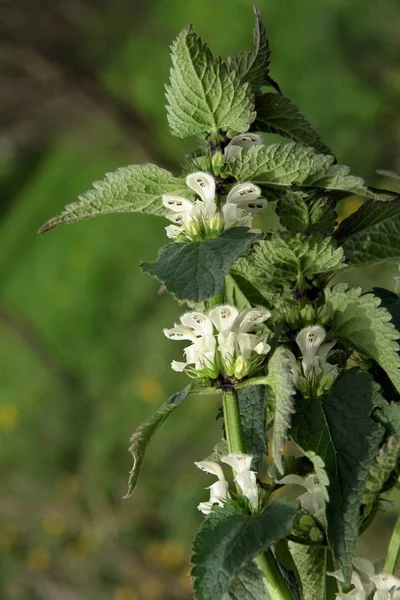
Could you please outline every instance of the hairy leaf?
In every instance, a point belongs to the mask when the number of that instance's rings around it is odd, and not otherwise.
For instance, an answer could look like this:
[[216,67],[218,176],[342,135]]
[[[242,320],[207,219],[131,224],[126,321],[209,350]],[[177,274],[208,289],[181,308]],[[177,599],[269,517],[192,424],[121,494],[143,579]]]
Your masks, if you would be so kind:
[[143,165],[135,165],[119,168],[114,172],[106,174],[104,180],[93,183],[93,188],[79,197],[78,201],[66,206],[62,213],[46,222],[40,229],[38,233],[44,233],[61,225],[79,221],[110,213],[138,212],[162,216],[169,212],[162,206],[162,194],[172,194],[191,198],[193,194],[186,185],[184,178],[175,178],[171,173],[152,164]]
[[277,348],[268,364],[268,384],[273,392],[275,409],[274,413],[273,438],[272,440],[274,462],[279,470],[283,475],[282,453],[283,447],[286,441],[291,422],[291,417],[294,411],[295,390],[293,382],[293,375],[291,369],[290,360],[286,349],[282,346]]
[[314,197],[308,193],[288,191],[281,195],[276,207],[276,212],[279,217],[281,225],[291,232],[296,233],[330,235],[333,231],[336,224],[337,216],[335,209],[335,200],[329,197],[318,195]]
[[219,237],[201,242],[170,243],[162,248],[156,261],[152,263],[142,263],[141,266],[143,270],[158,278],[161,282],[165,284],[168,290],[181,300],[201,301],[214,296],[220,292],[223,285],[225,276],[229,273],[232,263],[244,252],[248,249],[252,242],[256,239],[257,235],[249,233],[247,228],[233,228],[222,233]]
[[289,548],[295,563],[302,583],[303,597],[308,600],[324,600],[325,596],[325,581],[326,559],[326,550],[320,547],[308,546],[292,542],[289,542]]
[[262,385],[250,386],[238,391],[238,400],[241,424],[246,449],[246,453],[253,456],[252,467],[257,473],[260,469],[263,461],[263,456],[268,453],[268,443],[265,426],[266,394],[266,388]]
[[184,138],[196,135],[204,136],[210,134],[217,137],[219,131],[229,131],[233,133],[239,133],[247,131],[255,117],[253,96],[250,84],[242,82],[235,72],[229,72],[227,66],[218,58],[214,58],[209,49],[194,32],[190,25],[182,31],[172,45],[172,59],[173,67],[170,73],[170,84],[166,87],[168,121],[172,133],[179,138]]
[[203,522],[195,539],[193,547],[194,554],[192,558],[193,569],[191,573],[194,585],[195,599],[200,600],[221,600],[231,587],[234,578],[248,562],[267,549],[274,543],[288,534],[292,528],[298,508],[297,504],[280,501],[276,501],[266,506],[259,514],[253,515],[244,514],[240,508],[231,501],[222,508],[215,508]]
[[330,393],[320,400],[299,398],[297,403],[291,431],[291,436],[295,444],[304,452],[314,452],[324,461],[326,472],[329,478],[329,502],[326,508],[328,539],[346,579],[349,583],[352,569],[352,562],[359,531],[359,510],[370,467],[377,453],[384,435],[384,427],[374,420],[372,414],[376,406],[382,402],[379,387],[369,374],[354,368],[342,373],[335,382]]
[[400,260],[400,198],[383,203],[375,200],[370,200],[363,204],[357,211],[341,222],[335,234],[336,238],[343,246],[347,261],[354,265],[361,265],[378,263],[387,260],[396,261]]
[[397,466],[400,460],[400,436],[393,436],[388,439],[386,444],[380,449],[373,465],[371,465],[368,478],[366,484],[362,498],[362,503],[367,504],[372,503],[380,493],[385,483]]
[[133,493],[136,486],[146,449],[152,437],[173,410],[185,400],[191,389],[191,383],[181,391],[175,394],[170,398],[152,415],[148,421],[140,426],[132,436],[130,441],[131,443],[129,450],[133,456],[133,467],[130,473],[128,484],[128,491],[125,498],[129,498]]
[[331,154],[329,148],[325,145],[320,136],[314,129],[307,119],[301,114],[296,106],[287,98],[280,94],[272,93],[266,93],[256,96],[256,110],[257,116],[252,126],[252,130],[277,134],[313,148],[319,152],[326,154]]
[[239,573],[233,580],[228,593],[223,596],[223,600],[269,600],[270,597],[265,586],[263,573],[258,569],[254,562],[249,562]]
[[242,53],[231,55],[226,61],[229,71],[237,74],[242,81],[247,82],[256,90],[262,86],[270,82],[268,78],[270,59],[270,48],[265,28],[263,24],[260,12],[258,8],[254,5],[255,23],[253,35],[254,40],[255,50],[248,50]]
[[380,305],[381,300],[372,294],[361,295],[361,288],[348,289],[346,284],[340,284],[325,291],[326,305],[332,317],[332,336],[349,341],[357,350],[370,356],[386,372],[396,389],[400,392],[400,367],[399,346],[396,341],[400,336],[391,321],[391,314]]
[[351,175],[349,167],[341,165],[334,164],[334,157],[326,154],[318,154],[313,148],[296,143],[276,143],[268,146],[256,145],[248,149],[241,149],[233,154],[224,167],[224,176],[231,176],[240,181],[251,181],[261,186],[267,195],[275,189],[287,189],[290,185],[300,190],[305,189],[321,189],[348,194],[354,194],[377,199],[386,199],[391,198],[396,195],[390,192],[375,190],[366,186],[361,178]]

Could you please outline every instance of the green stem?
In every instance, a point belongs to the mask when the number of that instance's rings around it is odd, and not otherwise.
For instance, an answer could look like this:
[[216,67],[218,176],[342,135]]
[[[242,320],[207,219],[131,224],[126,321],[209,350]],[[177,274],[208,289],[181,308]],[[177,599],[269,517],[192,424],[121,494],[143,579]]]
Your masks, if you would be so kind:
[[387,573],[394,574],[396,568],[400,553],[400,516],[399,516],[394,527],[391,538],[389,544],[387,554],[384,563],[383,567],[383,571]]
[[[225,429],[229,452],[246,452],[244,440],[241,425],[238,401],[236,392],[233,390],[223,392],[223,406]],[[265,576],[265,581],[271,600],[292,600],[292,596],[280,572],[277,563],[270,549],[267,552],[258,556],[256,560],[258,566]]]

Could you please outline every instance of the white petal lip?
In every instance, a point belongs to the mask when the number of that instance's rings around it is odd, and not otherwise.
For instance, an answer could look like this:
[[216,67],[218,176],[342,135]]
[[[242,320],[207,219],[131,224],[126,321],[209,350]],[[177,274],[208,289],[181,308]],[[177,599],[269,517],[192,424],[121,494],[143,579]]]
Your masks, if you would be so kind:
[[184,314],[179,318],[183,326],[193,328],[195,335],[212,335],[213,331],[213,326],[212,322],[208,316],[202,313],[194,311],[192,311]]
[[164,328],[163,331],[165,336],[170,339],[176,341],[183,340],[187,340],[191,341],[195,340],[195,336],[193,332],[190,328],[182,326],[178,326],[173,328]]
[[186,178],[186,184],[206,203],[214,200],[215,196],[215,181],[212,175],[209,174],[209,173],[201,172],[190,173]]
[[209,316],[211,320],[219,332],[222,332],[226,330],[231,329],[239,313],[238,308],[228,305],[222,305],[213,309],[209,312]]
[[223,471],[220,465],[217,463],[213,461],[209,461],[205,460],[206,461],[199,461],[194,463],[197,467],[207,473],[214,475],[221,481],[225,481],[225,479]]
[[230,466],[238,473],[246,470],[250,470],[251,465],[253,457],[244,453],[238,452],[236,453],[231,453],[221,458],[221,461]]
[[174,212],[184,212],[189,211],[193,208],[193,203],[189,200],[179,196],[169,195],[162,195],[162,199],[164,207]]
[[260,324],[264,322],[271,317],[271,312],[267,309],[260,307],[261,308],[248,309],[242,312],[240,316],[240,321],[238,318],[238,325],[239,331],[243,332],[247,332],[251,330],[255,325]]
[[238,203],[245,201],[249,201],[254,200],[260,197],[261,193],[261,189],[256,185],[249,182],[241,183],[234,186],[229,192],[227,196],[227,202]]

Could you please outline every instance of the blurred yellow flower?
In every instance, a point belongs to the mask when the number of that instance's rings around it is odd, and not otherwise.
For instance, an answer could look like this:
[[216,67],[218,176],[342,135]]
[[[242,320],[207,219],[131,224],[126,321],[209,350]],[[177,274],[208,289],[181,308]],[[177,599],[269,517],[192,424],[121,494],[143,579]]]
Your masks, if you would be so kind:
[[0,535],[0,549],[8,550],[14,545],[18,538],[18,533],[17,528],[11,525],[7,525],[2,528]]
[[190,572],[191,568],[186,565],[185,566],[180,573],[179,580],[180,584],[184,589],[188,591],[192,591],[192,584],[190,578]]
[[139,598],[136,593],[132,588],[128,587],[119,587],[116,591],[113,600],[139,600]]
[[65,530],[66,526],[66,521],[63,515],[59,512],[55,511],[51,511],[44,516],[42,521],[42,525],[43,529],[47,535],[52,536],[58,536],[62,534]]
[[162,388],[160,384],[157,380],[147,377],[141,377],[138,382],[139,395],[144,401],[152,403],[160,400],[162,396]]
[[6,431],[10,431],[14,429],[17,425],[19,420],[19,411],[13,404],[8,404],[0,407],[0,428]]
[[176,568],[182,566],[186,561],[185,551],[186,549],[184,544],[180,542],[176,541],[169,541],[161,545],[160,551],[160,562],[165,566],[169,568]]
[[158,580],[154,579],[149,579],[140,584],[139,596],[141,600],[161,600],[165,597],[164,588],[162,584]]
[[47,570],[50,564],[50,557],[49,553],[45,549],[41,547],[37,547],[30,551],[27,557],[27,566],[30,571],[35,572],[39,572]]

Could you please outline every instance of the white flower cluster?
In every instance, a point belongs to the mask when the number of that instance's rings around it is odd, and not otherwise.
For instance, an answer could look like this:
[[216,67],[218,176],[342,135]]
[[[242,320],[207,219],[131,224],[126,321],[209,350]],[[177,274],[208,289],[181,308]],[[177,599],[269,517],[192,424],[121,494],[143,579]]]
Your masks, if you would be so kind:
[[[259,495],[255,472],[251,470],[252,456],[240,452],[236,453],[231,453],[226,456],[221,458],[221,462],[230,465],[236,474],[234,480],[240,489],[243,495],[249,502],[250,508],[254,511],[258,510]],[[217,462],[207,461],[196,462],[195,465],[202,470],[217,477],[217,481],[206,489],[210,489],[210,500],[207,502],[202,502],[198,505],[198,509],[205,514],[209,514],[214,505],[223,506],[230,497],[228,489],[228,485],[221,467]]]
[[309,513],[314,517],[323,525],[325,521],[325,501],[323,488],[315,474],[311,474],[304,477],[295,474],[291,474],[282,478],[278,483],[281,485],[294,485],[302,487],[306,489],[306,492],[298,497],[298,499],[303,509]]
[[187,240],[205,239],[219,235],[222,231],[240,226],[245,227],[251,227],[253,215],[258,214],[267,207],[267,200],[261,197],[261,191],[259,187],[249,182],[241,183],[234,186],[229,192],[224,203],[220,206],[218,197],[216,195],[216,184],[213,176],[203,172],[190,173],[186,178],[186,185],[195,192],[198,197],[194,202],[182,197],[173,195],[163,195],[163,204],[170,212],[169,218],[174,224],[166,227],[167,236],[172,239]]
[[306,397],[309,395],[321,395],[330,389],[334,381],[338,375],[338,369],[336,365],[332,365],[328,361],[329,354],[336,342],[323,343],[326,337],[326,332],[321,326],[316,325],[303,328],[296,337],[296,342],[302,355],[301,361],[297,361],[292,353],[291,355],[292,363],[292,369],[295,385]]
[[193,311],[183,314],[180,318],[180,323],[169,329],[164,329],[164,334],[171,340],[187,340],[192,343],[184,349],[186,362],[172,361],[171,366],[176,371],[184,371],[195,377],[217,378],[220,374],[224,376],[232,376],[241,379],[253,372],[262,362],[263,358],[271,349],[265,340],[265,335],[258,333],[251,333],[256,327],[267,320],[271,315],[270,311],[262,307],[240,311],[235,307],[228,305],[221,305],[210,310],[207,314]]
[[[353,571],[351,581],[353,589],[346,593],[340,593],[336,594],[336,600],[366,600],[370,598],[373,600],[400,600],[400,579],[388,573],[383,572],[376,574],[373,564],[368,560],[364,558],[355,558],[353,561],[354,570]],[[344,582],[343,573],[339,570],[328,574],[334,577],[340,582]]]

